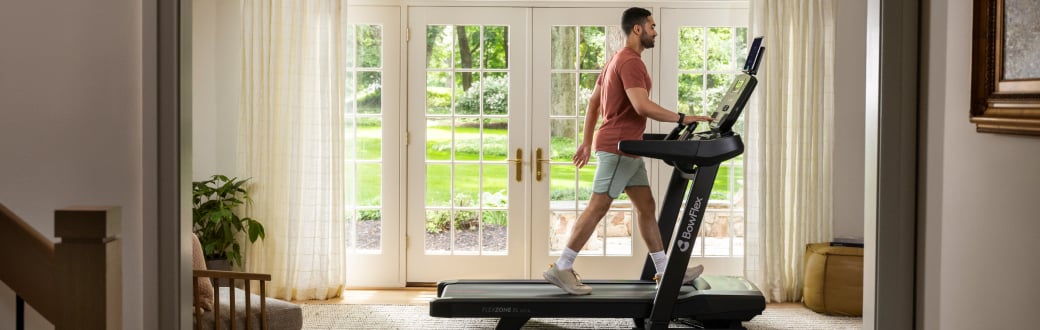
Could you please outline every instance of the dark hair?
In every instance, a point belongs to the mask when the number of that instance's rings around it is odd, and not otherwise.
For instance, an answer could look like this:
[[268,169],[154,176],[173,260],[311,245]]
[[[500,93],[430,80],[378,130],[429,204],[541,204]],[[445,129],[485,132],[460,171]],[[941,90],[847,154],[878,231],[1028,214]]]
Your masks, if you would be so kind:
[[652,15],[650,11],[643,8],[636,7],[632,7],[624,11],[622,16],[621,25],[623,31],[627,36],[632,30],[633,26],[637,25],[641,25],[647,22],[647,17]]

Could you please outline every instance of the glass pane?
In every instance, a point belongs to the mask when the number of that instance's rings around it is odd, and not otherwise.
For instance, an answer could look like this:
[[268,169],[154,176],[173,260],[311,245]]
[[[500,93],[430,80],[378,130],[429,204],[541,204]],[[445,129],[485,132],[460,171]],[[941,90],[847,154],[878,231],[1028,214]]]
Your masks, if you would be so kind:
[[[606,255],[632,255],[632,238],[634,219],[633,211],[627,210],[619,210],[615,212],[611,212],[602,220],[604,227],[604,238],[606,241]],[[616,202],[614,204],[621,204]]]
[[577,112],[577,116],[584,117],[587,109],[589,100],[595,88],[599,73],[581,73],[579,83],[579,94],[577,97],[578,105]]
[[479,118],[473,117],[457,117],[455,120],[454,153],[454,160],[477,161],[480,159],[481,144],[480,127],[480,122]]
[[357,193],[357,201],[358,205],[367,206],[377,206],[381,204],[381,188],[382,184],[381,179],[382,173],[381,169],[383,165],[376,163],[359,163],[357,166],[357,173],[358,177],[356,189]]
[[706,115],[709,113],[704,109],[703,100],[704,102],[703,83],[703,75],[699,74],[692,74],[684,73],[678,75],[678,107],[677,111],[692,115]]
[[[508,118],[487,118],[483,120],[483,141],[482,146],[483,156],[483,160],[488,161],[503,161],[507,160],[509,156],[508,133]],[[506,176],[501,177],[506,179]]]
[[[596,229],[593,231],[585,245],[581,251],[582,254],[593,255],[604,255],[604,246],[605,242],[603,233],[605,228],[604,221],[602,221],[596,225]],[[612,212],[607,212],[604,218],[604,220],[613,216]],[[586,205],[582,204],[579,208],[584,209]]]
[[504,69],[508,68],[508,26],[484,26],[484,50],[485,68],[494,69]]
[[576,73],[551,73],[551,103],[552,115],[559,116],[575,116],[577,107],[576,104]]
[[426,164],[426,183],[425,206],[450,206],[451,196],[451,169],[450,165],[444,164]]
[[703,238],[699,237],[695,240],[695,242],[691,252],[691,257],[702,256],[704,256],[703,244]]
[[553,26],[551,30],[551,69],[574,69],[577,56],[576,45],[576,27],[572,26]]
[[601,69],[604,62],[605,56],[604,52],[605,48],[605,27],[601,26],[585,26],[581,28],[581,36],[579,48],[580,52],[580,68],[586,70]]
[[704,66],[703,63],[704,46],[704,29],[699,27],[681,27],[679,30],[679,54],[678,58],[680,70],[702,70]]
[[737,59],[735,63],[737,65],[742,69],[744,64],[745,64],[748,50],[747,35],[747,28],[735,28],[736,32],[735,41],[735,48]]
[[730,180],[729,180],[732,170],[730,166],[720,166],[711,191],[710,200],[715,201],[726,201],[730,200]]
[[493,211],[484,211],[482,214],[482,242],[481,249],[483,255],[504,255],[508,253],[507,218],[507,211],[503,210],[495,210]]
[[480,195],[480,191],[481,166],[477,164],[456,164],[454,167],[454,186],[453,205],[457,207],[473,207],[478,206],[478,199]]
[[481,30],[480,26],[456,26],[454,38],[455,46],[455,68],[479,68],[482,61],[480,45],[481,37]]
[[625,34],[619,25],[609,25],[607,29],[605,47],[605,51],[606,57],[603,63],[607,63],[612,56],[619,50],[625,46],[626,35]]
[[507,115],[509,106],[509,77],[507,72],[489,72],[483,74],[483,110],[485,115]]
[[358,113],[373,114],[377,114],[381,113],[381,72],[357,72],[358,77],[356,93],[357,97],[357,108]]
[[452,72],[427,72],[426,102],[426,114],[451,114],[451,108]]
[[456,209],[454,215],[454,223],[455,227],[454,234],[454,249],[453,254],[467,254],[471,255],[479,253],[479,220],[478,211],[473,209]]
[[452,45],[453,27],[449,25],[427,25],[427,45],[427,68],[451,68],[452,60]]
[[734,53],[733,48],[732,33],[730,28],[722,27],[717,27],[713,28],[708,28],[708,51],[707,66],[708,70],[730,70],[735,69],[732,62]]
[[360,220],[356,223],[355,234],[357,238],[357,249],[362,250],[375,250],[373,252],[378,252],[381,248],[381,222],[382,218],[380,209],[363,209],[358,211],[357,218]]
[[470,115],[479,114],[480,96],[480,90],[479,81],[473,78],[479,77],[479,73],[473,72],[455,72],[455,114]]
[[356,132],[357,137],[355,142],[358,152],[357,159],[364,160],[381,160],[381,148],[382,134],[381,123],[382,119],[379,117],[363,117],[358,119],[358,124]]
[[481,195],[481,202],[483,207],[500,208],[504,208],[508,206],[508,185],[510,181],[509,172],[509,165],[487,164],[483,164],[483,191]]
[[549,243],[549,250],[550,254],[560,255],[565,247],[570,235],[571,229],[576,221],[578,215],[578,211],[566,210],[552,210],[550,214]]
[[550,198],[551,202],[551,208],[574,208],[576,199],[576,184],[577,174],[576,167],[572,165],[552,165],[551,168]]
[[377,68],[381,67],[382,35],[382,27],[378,25],[357,25],[356,35],[357,39],[357,45],[358,67],[367,68]]
[[357,132],[356,119],[351,114],[344,117],[344,135],[346,143],[344,145],[344,156],[348,161],[357,160],[357,145],[359,142],[359,137],[356,136]]
[[706,97],[707,103],[707,109],[712,112],[718,105],[726,92],[732,83],[733,78],[733,74],[709,74],[707,77],[707,93]]
[[550,151],[553,162],[571,162],[578,144],[577,137],[577,120],[572,118],[564,119],[550,119],[551,140]]
[[344,186],[348,188],[344,192],[344,200],[347,207],[355,206],[357,205],[358,193],[354,187],[358,186],[359,177],[356,171],[357,169],[356,163],[352,161],[347,161],[344,165],[344,174],[345,172]]
[[450,160],[452,147],[452,130],[450,117],[432,117],[427,119],[426,136],[426,160]]
[[597,160],[594,154],[590,159],[590,163],[582,168],[578,170],[578,181],[577,200],[582,201],[587,201],[591,198],[594,175],[597,167],[595,161]]
[[426,210],[425,233],[425,250],[426,254],[450,254],[451,250],[451,223],[452,217],[450,209],[444,209],[430,210]]
[[345,102],[344,111],[345,114],[351,114],[355,113],[356,101],[356,75],[356,71],[349,71],[344,74],[344,98]]
[[353,69],[355,61],[356,51],[356,44],[357,42],[355,25],[351,25],[347,24],[345,31],[345,45],[344,54],[345,66],[348,70]]

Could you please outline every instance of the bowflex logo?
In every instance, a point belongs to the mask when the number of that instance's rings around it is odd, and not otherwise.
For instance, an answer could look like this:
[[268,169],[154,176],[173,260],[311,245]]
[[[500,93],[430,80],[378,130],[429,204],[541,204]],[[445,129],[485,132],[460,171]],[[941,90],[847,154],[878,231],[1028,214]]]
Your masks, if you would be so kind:
[[676,243],[680,251],[685,252],[689,249],[690,245],[689,241],[693,237],[694,233],[693,232],[698,220],[697,218],[697,214],[701,207],[703,199],[698,197],[690,209],[687,215],[690,220],[687,223],[684,229]]

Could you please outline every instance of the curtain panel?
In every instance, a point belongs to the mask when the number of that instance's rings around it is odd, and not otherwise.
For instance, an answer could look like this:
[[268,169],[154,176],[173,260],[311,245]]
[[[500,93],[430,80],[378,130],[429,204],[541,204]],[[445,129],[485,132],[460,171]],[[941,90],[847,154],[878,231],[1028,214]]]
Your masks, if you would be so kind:
[[247,246],[244,267],[248,272],[271,273],[270,295],[289,300],[325,299],[339,296],[345,283],[346,239],[344,157],[345,139],[343,112],[345,95],[344,38],[346,31],[346,3],[339,0],[242,0],[241,50],[242,68],[241,112],[238,143],[240,171],[251,177],[253,204],[248,210],[248,215],[264,223],[267,239]]
[[760,80],[756,103],[747,117],[749,127],[747,149],[747,222],[745,270],[748,279],[759,287],[768,302],[796,302],[801,300],[803,279],[804,251],[807,243],[830,241],[832,234],[832,208],[833,82],[834,0],[753,0],[751,34],[764,37],[766,50],[759,76]]

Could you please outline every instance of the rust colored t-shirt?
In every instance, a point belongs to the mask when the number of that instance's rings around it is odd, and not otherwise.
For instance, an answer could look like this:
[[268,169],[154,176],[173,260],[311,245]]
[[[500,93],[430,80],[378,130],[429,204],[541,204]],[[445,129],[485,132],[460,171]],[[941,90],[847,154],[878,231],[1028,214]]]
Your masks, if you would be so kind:
[[634,157],[618,150],[618,143],[622,140],[642,140],[642,135],[645,129],[647,118],[637,113],[624,90],[640,86],[649,92],[651,88],[651,79],[641,58],[639,53],[629,47],[625,47],[613,56],[598,78],[597,83],[600,87],[601,117],[601,123],[594,137],[594,150],[607,152]]

